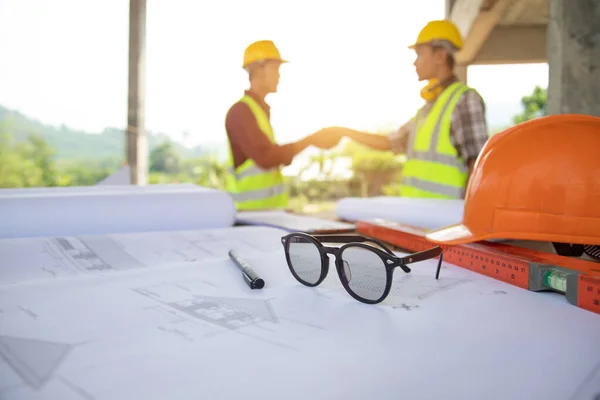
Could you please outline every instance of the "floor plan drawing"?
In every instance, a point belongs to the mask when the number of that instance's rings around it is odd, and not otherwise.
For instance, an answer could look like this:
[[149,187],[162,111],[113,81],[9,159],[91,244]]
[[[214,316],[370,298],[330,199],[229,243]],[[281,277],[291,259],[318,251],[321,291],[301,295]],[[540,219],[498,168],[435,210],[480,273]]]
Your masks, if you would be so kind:
[[275,313],[267,300],[239,298],[215,297],[188,293],[188,296],[174,301],[167,301],[161,300],[153,287],[152,291],[146,291],[138,288],[133,290],[140,294],[151,298],[163,304],[188,315],[208,323],[216,325],[226,329],[237,329],[246,326],[262,322],[279,323],[279,319]]
[[[281,240],[283,230],[261,227],[240,227],[231,229],[43,238],[0,241],[0,400],[261,399],[397,399],[399,393],[408,398],[431,399],[450,398],[576,400],[593,399],[600,391],[600,349],[596,344],[600,320],[586,311],[571,306],[558,294],[534,293],[445,263],[436,281],[436,259],[412,264],[410,274],[395,269],[391,293],[382,304],[363,304],[344,291],[333,262],[327,280],[316,288],[303,285],[290,274]],[[386,282],[377,262],[366,265],[367,258],[354,260],[350,272],[355,285],[374,290]],[[227,255],[234,248],[266,282],[262,290],[252,290],[243,279],[241,271]],[[313,271],[320,271],[318,256]],[[490,395],[490,385],[498,392]]]
[[[419,270],[413,267],[413,272],[406,274],[399,270],[395,271],[392,284],[389,295],[382,304],[388,304],[394,307],[406,308],[409,303],[413,309],[421,301],[435,295],[452,289],[458,286],[472,282],[473,276],[460,270],[456,269],[451,270],[443,269],[439,280],[435,280],[435,262],[423,263]],[[330,268],[328,276],[320,286],[328,291],[345,292],[343,287],[335,270]],[[370,277],[365,273],[352,275],[354,285],[361,285],[381,287],[385,287],[385,281],[380,281],[380,277]],[[358,283],[358,278],[362,281]],[[385,268],[382,264],[381,268]]]
[[212,295],[206,295],[206,290],[201,290],[203,282],[199,281],[192,281],[184,284],[180,282],[159,284],[132,288],[134,292],[154,301],[157,305],[152,307],[152,311],[171,316],[172,323],[168,327],[163,323],[159,329],[164,331],[176,327],[187,327],[179,330],[178,334],[188,336],[190,340],[199,335],[205,338],[228,332],[235,332],[277,346],[297,350],[296,344],[305,336],[311,335],[316,331],[320,331],[324,328],[297,321],[293,321],[277,313],[271,299]]
[[196,291],[192,291],[181,285],[158,284],[147,288],[132,288],[135,292],[152,299],[165,306],[207,323],[226,329],[233,330],[263,322],[278,324],[279,319],[268,300],[248,298],[225,297],[201,295]]
[[11,367],[14,372],[19,375],[23,382],[35,389],[41,388],[44,384],[53,374],[55,370],[65,358],[71,349],[71,345],[34,339],[5,336],[0,336],[0,352],[1,362],[6,364]]
[[[240,231],[229,229],[218,229],[203,231],[151,232],[105,235],[73,236],[0,240],[0,252],[3,256],[3,264],[0,270],[0,284],[90,274],[103,275],[121,271],[160,266],[202,262],[227,258],[228,251],[233,248],[245,254],[261,254],[281,251],[280,238],[282,230],[263,227],[246,227]],[[248,233],[249,228],[253,234]]]

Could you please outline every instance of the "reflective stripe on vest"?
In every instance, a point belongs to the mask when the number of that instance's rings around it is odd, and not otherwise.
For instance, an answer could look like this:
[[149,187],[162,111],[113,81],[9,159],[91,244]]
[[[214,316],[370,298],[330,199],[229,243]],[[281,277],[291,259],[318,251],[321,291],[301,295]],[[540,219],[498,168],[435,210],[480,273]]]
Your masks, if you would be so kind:
[[[231,175],[234,175],[237,180],[240,180],[247,177],[252,177],[258,175],[264,174],[266,171],[259,167],[255,164],[253,164],[242,171],[240,172],[236,172],[234,168],[230,166],[227,170]],[[278,169],[272,169],[274,170],[269,170],[271,171],[275,171]]]
[[450,127],[452,114],[459,99],[470,88],[460,82],[456,82],[448,87],[438,98],[426,118],[421,118],[418,113],[416,118],[417,122],[415,132],[410,138],[407,153],[407,158],[403,170],[401,196],[410,197],[427,197],[460,199],[463,195],[467,180],[467,167],[452,144],[450,138]]
[[[283,177],[278,167],[270,170],[265,170],[256,165],[252,160],[248,159],[234,170],[233,165],[233,157],[230,147],[229,158],[229,164],[226,187],[233,199],[238,210],[264,209],[271,208],[283,208],[287,207],[288,200],[287,191],[283,181]],[[273,142],[274,138],[272,127],[266,114],[260,106],[252,97],[245,95],[239,100],[248,106],[252,112],[261,131]]]

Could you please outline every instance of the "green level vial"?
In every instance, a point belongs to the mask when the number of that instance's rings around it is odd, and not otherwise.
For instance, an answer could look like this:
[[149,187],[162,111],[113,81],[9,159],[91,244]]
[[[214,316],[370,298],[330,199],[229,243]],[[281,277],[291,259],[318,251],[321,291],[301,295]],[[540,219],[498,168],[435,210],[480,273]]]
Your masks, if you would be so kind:
[[549,288],[557,291],[562,293],[566,293],[567,289],[567,277],[568,273],[562,271],[556,270],[546,270],[543,274],[544,285]]

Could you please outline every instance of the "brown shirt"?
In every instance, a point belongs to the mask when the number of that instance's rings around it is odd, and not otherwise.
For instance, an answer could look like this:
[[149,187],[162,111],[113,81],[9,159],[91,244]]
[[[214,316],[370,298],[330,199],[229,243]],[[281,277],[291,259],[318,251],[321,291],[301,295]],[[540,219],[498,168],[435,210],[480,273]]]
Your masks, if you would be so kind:
[[[260,128],[252,112],[247,104],[238,101],[228,110],[225,123],[228,138],[232,152],[234,163],[234,167],[237,167],[248,159],[252,160],[260,167],[264,169],[268,169],[291,164],[294,154],[293,144],[279,145],[270,141]],[[245,91],[246,94],[252,97],[261,107],[265,112],[270,120],[270,106],[261,98],[255,94],[249,91]]]

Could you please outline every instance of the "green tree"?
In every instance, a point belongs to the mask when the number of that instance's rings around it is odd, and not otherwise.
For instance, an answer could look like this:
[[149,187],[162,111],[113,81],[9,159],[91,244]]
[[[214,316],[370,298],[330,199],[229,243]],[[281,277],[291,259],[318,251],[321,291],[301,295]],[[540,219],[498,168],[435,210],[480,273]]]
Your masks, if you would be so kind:
[[44,181],[43,172],[40,168],[33,160],[29,159],[26,151],[28,143],[19,143],[15,142],[12,135],[7,131],[5,126],[0,126],[0,188],[13,188],[39,186],[43,186]]
[[174,147],[172,142],[167,140],[158,145],[150,152],[149,159],[149,168],[151,172],[160,172],[173,174],[180,172],[181,161],[180,156]]
[[59,186],[85,186],[94,185],[103,179],[115,172],[118,168],[120,163],[118,159],[112,159],[109,158],[101,160],[92,160],[86,159],[80,160],[76,159],[70,160],[61,160],[57,165],[57,182]]
[[33,134],[28,137],[28,141],[20,145],[20,149],[22,156],[34,164],[41,171],[42,186],[57,186],[57,177],[54,158],[56,151],[39,135]]
[[536,86],[531,94],[526,96],[522,97],[521,102],[523,108],[523,112],[514,116],[513,121],[515,125],[535,118],[547,115],[546,104],[547,106],[547,89],[537,86]]
[[225,182],[227,171],[226,164],[221,162],[214,157],[206,156],[198,159],[197,162],[197,167],[195,170],[194,184],[195,183],[201,186],[224,190],[225,188]]

